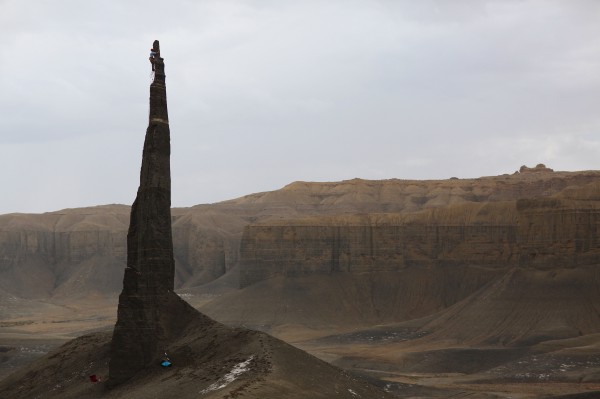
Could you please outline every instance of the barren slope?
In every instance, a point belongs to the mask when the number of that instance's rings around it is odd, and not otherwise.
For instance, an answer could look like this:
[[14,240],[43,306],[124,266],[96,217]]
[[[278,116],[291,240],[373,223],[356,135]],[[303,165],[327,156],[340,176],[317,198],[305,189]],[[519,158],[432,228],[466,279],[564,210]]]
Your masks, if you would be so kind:
[[0,382],[0,395],[16,399],[23,398],[118,398],[139,399],[173,397],[182,398],[230,398],[235,397],[256,398],[275,397],[298,398],[391,398],[392,396],[361,379],[352,376],[289,345],[265,334],[242,329],[231,329],[199,315],[196,322],[183,331],[180,337],[166,348],[174,365],[167,369],[160,367],[158,354],[156,366],[151,366],[126,383],[110,390],[106,388],[104,382],[92,384],[87,376],[94,374],[105,379],[108,371],[108,357],[111,332],[96,333],[77,338]]

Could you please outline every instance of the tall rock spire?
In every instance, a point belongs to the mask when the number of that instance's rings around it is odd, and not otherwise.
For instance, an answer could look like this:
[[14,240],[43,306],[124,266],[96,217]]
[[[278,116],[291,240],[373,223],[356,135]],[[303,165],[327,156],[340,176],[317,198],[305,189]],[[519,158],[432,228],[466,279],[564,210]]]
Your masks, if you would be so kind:
[[131,210],[130,223],[127,239],[127,264],[129,272],[125,276],[123,293],[131,294],[142,293],[149,295],[158,295],[174,290],[174,265],[171,222],[170,132],[168,118],[164,65],[164,60],[160,55],[159,42],[154,40],[153,49],[157,54],[154,58],[154,79],[150,86],[150,100],[149,123],[146,133],[143,151],[139,189]]
[[140,176],[140,184],[131,210],[129,231],[127,237],[127,266],[124,277],[122,292],[119,297],[118,316],[111,345],[111,357],[109,365],[109,385],[115,385],[125,381],[158,359],[174,330],[173,307],[187,305],[174,294],[174,264],[171,223],[170,134],[167,109],[164,61],[160,54],[159,42],[154,40],[153,51],[156,55],[152,59],[155,72],[153,81],[150,86],[150,101],[149,122],[145,138]]

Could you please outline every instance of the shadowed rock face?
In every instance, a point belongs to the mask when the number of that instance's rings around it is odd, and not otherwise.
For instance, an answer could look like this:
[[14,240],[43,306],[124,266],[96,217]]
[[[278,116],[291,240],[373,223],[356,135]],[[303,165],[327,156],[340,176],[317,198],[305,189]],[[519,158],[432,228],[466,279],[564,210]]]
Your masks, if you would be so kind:
[[[111,386],[127,380],[158,358],[162,353],[162,348],[177,331],[182,329],[195,312],[173,292],[174,284],[174,265],[170,209],[171,201],[170,162],[170,133],[168,121],[164,67],[163,59],[158,55],[155,60],[155,76],[150,88],[150,104],[149,125],[146,132],[140,178],[140,185],[131,210],[130,223],[127,239],[127,266],[124,277],[122,293],[119,298],[118,319],[114,330],[110,354],[109,377]],[[159,43],[155,40],[153,49],[159,54]]]
[[[174,266],[171,221],[170,140],[166,96],[166,91],[163,59],[158,57],[155,62],[155,78],[150,87],[150,104],[149,125],[146,132],[140,176],[140,184],[135,201],[132,206],[129,229],[127,237],[127,269],[124,281],[124,293],[133,294],[142,289],[151,294],[159,294],[173,290],[174,278]],[[158,51],[158,41],[153,44]],[[137,275],[135,269],[143,274]]]

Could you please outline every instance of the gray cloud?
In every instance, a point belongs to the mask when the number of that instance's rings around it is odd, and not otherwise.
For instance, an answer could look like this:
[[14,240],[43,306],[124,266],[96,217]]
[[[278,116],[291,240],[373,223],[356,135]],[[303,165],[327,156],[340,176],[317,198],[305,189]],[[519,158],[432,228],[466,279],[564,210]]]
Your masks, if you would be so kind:
[[593,1],[440,1],[333,0],[329,1],[187,1],[157,2],[0,0],[1,87],[0,182],[5,189],[0,212],[34,212],[105,203],[131,203],[135,194],[147,115],[149,68],[146,52],[154,38],[160,39],[166,64],[173,151],[173,205],[182,206],[228,199],[253,192],[276,189],[295,180],[330,181],[352,178],[424,178],[473,177],[513,172],[522,164],[544,163],[559,170],[598,169],[600,71],[600,3]]

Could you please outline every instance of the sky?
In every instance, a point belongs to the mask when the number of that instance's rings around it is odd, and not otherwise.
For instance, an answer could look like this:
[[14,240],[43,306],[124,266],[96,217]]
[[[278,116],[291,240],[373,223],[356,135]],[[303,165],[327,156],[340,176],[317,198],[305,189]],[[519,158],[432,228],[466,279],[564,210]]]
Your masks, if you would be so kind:
[[143,141],[147,125],[150,72],[148,53],[154,39],[159,39],[165,65],[172,149],[172,205],[178,207],[217,202],[257,192],[276,190],[294,181],[338,181],[350,179],[426,179],[469,178],[513,173],[522,165],[545,164],[555,170],[600,170],[600,0],[185,0],[0,0],[0,213],[40,212],[113,203],[132,204],[138,187]]

